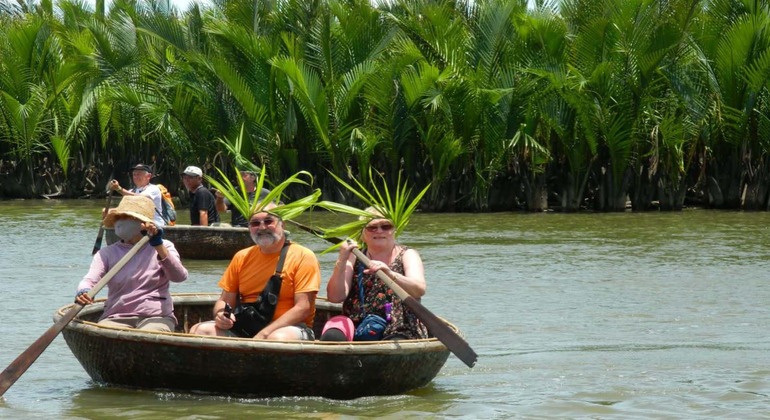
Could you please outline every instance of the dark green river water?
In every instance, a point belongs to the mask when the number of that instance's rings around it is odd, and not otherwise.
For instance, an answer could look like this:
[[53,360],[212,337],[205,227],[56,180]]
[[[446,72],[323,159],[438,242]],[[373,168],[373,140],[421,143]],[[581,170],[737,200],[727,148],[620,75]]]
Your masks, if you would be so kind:
[[[112,418],[155,419],[294,418],[346,419],[360,417],[411,418],[768,418],[770,411],[770,286],[767,273],[770,266],[770,214],[693,210],[670,214],[420,214],[415,217],[400,241],[419,250],[425,263],[429,290],[422,304],[459,327],[480,358],[475,368],[469,369],[453,355],[430,386],[404,395],[342,401],[314,398],[238,399],[172,392],[142,391],[105,387],[90,380],[60,336],[0,400],[0,418],[108,419]],[[103,201],[39,201],[0,201],[0,320],[0,369],[4,368],[50,326],[54,310],[72,301],[76,285],[88,269]],[[185,261],[191,279],[172,287],[172,292],[218,292],[216,284],[227,262]],[[296,231],[293,239],[319,252],[326,248],[325,242]],[[325,285],[336,255],[320,255]],[[311,222],[329,221],[321,216]]]

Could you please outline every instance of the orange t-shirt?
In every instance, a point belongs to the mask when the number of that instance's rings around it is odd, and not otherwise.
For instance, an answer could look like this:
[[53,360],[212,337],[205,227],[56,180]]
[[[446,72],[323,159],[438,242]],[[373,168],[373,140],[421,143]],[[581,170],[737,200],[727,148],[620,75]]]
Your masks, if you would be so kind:
[[[224,291],[241,294],[243,303],[255,302],[275,271],[280,255],[280,251],[273,254],[262,254],[259,247],[255,245],[237,252],[224,273],[218,284]],[[277,319],[294,306],[294,294],[299,293],[318,292],[321,284],[320,265],[316,256],[312,251],[293,242],[287,253],[282,272],[282,280],[280,293],[273,320]],[[311,313],[305,321],[306,325],[312,328],[315,312],[315,301],[311,300]]]

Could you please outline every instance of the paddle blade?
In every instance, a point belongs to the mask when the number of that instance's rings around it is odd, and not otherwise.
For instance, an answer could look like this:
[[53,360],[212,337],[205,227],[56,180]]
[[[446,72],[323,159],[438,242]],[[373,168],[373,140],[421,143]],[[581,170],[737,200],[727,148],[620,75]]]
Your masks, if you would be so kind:
[[[0,396],[3,395],[42,353],[74,317],[82,310],[83,306],[79,304],[75,304],[62,318],[51,327],[26,350],[11,363],[0,375]],[[148,243],[150,238],[148,236],[144,236],[107,272],[97,284],[92,287],[88,294],[91,299],[103,288],[144,245]]]
[[402,300],[405,305],[424,323],[432,335],[440,341],[457,357],[470,368],[474,366],[478,358],[477,355],[467,342],[438,317],[426,308],[417,300],[410,296]]
[[[104,232],[104,224],[103,226],[104,213],[101,221],[97,237],[94,246],[92,250],[92,255],[95,255],[100,249],[102,244],[102,240]],[[105,211],[109,211],[111,207],[111,202],[113,197],[112,190],[109,189],[109,182],[108,185],[108,190],[107,201]]]
[[103,227],[100,229],[92,251],[92,255],[94,255],[100,250],[102,242],[103,232]]
[[36,360],[66,326],[80,311],[84,306],[77,304],[68,311],[60,320],[53,325],[20,355],[0,374],[0,396],[2,396]]

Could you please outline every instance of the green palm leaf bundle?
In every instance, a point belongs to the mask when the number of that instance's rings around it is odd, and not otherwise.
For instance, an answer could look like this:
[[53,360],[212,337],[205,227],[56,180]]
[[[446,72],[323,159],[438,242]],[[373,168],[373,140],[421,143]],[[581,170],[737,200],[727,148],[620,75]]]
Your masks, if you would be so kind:
[[383,174],[376,172],[383,184],[378,187],[370,169],[368,178],[370,186],[366,186],[353,177],[355,185],[351,185],[333,173],[329,172],[335,180],[362,201],[367,208],[371,207],[383,217],[376,215],[369,211],[329,201],[318,202],[316,206],[332,211],[357,216],[357,220],[333,228],[323,229],[325,238],[338,237],[352,237],[360,241],[363,228],[372,220],[382,218],[390,220],[394,225],[395,233],[397,237],[408,224],[411,216],[416,209],[420,201],[429,189],[431,184],[429,184],[410,201],[412,190],[408,185],[406,181],[402,182],[400,171],[394,191],[389,190]]
[[[251,203],[243,181],[239,176],[237,186],[232,183],[223,171],[215,167],[220,176],[220,180],[206,174],[205,179],[224,196],[232,205],[238,211],[248,220],[255,213],[262,211],[268,211],[284,220],[290,220],[297,217],[317,203],[321,195],[320,189],[315,189],[310,195],[293,201],[285,204],[281,200],[284,190],[293,184],[312,185],[313,181],[312,175],[306,171],[301,171],[296,173],[280,183],[272,185],[268,194],[259,200],[259,192],[269,184],[265,176],[266,172],[264,165],[258,172],[256,183],[257,198]],[[268,208],[272,203],[278,204],[275,208]],[[303,179],[306,176],[308,180]]]

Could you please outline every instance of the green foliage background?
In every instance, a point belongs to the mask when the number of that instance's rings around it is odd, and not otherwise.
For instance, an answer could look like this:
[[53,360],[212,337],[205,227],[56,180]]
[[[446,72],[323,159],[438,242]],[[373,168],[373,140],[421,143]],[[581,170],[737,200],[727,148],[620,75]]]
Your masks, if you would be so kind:
[[280,180],[304,170],[312,174],[325,199],[355,205],[355,198],[329,174],[366,181],[372,167],[394,184],[400,172],[417,191],[432,185],[420,206],[431,211],[564,210],[623,211],[629,201],[634,209],[677,210],[690,203],[715,208],[768,210],[770,174],[766,157],[770,143],[770,6],[767,0],[587,0],[540,1],[531,9],[525,0],[399,0],[380,2],[353,0],[215,0],[207,8],[169,9],[167,2],[116,0],[107,7],[99,0],[94,9],[80,1],[0,2],[0,194],[4,197],[35,197],[45,194],[74,197],[100,193],[113,175],[126,182],[128,167],[139,161],[156,165],[159,181],[180,193],[179,171],[191,163],[206,169],[232,167],[238,153],[269,172],[269,179]]

